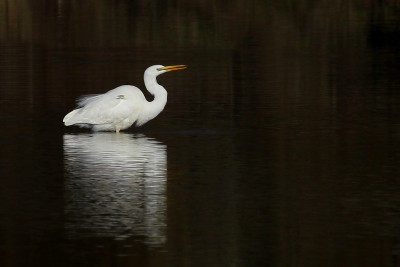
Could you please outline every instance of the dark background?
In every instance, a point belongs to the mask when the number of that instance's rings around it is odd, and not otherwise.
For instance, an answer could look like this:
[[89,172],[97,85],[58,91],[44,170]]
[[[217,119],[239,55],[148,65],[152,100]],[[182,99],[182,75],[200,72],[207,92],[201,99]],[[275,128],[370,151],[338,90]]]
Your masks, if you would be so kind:
[[[348,0],[260,1],[256,0],[212,1],[93,1],[0,0],[0,247],[0,266],[353,266],[400,266],[400,179],[399,117],[400,113],[400,2],[395,0],[367,1]],[[121,135],[93,133],[62,125],[62,117],[75,107],[75,100],[79,95],[101,93],[123,84],[133,84],[144,90],[143,70],[153,64],[188,64],[188,69],[159,76],[158,80],[170,93],[164,112],[142,128],[129,130]]]

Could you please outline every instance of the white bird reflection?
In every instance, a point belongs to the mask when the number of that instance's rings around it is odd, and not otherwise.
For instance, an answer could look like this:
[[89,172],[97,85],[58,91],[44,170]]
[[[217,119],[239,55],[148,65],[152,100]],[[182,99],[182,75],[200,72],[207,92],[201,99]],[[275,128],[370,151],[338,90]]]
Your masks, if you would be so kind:
[[69,234],[75,237],[89,236],[110,237],[121,239],[132,237],[141,239],[149,245],[159,245],[164,243],[166,238],[166,162],[167,158],[165,145],[151,138],[141,135],[106,133],[96,133],[94,134],[70,134],[64,135],[64,161],[66,172],[65,182],[66,202],[66,227]]

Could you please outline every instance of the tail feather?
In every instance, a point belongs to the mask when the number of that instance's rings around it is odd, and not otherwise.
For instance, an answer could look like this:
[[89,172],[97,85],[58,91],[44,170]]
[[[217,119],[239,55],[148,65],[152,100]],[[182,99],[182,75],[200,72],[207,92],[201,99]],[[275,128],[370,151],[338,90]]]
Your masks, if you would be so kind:
[[76,113],[80,110],[78,109],[76,109],[70,112],[64,117],[63,121],[65,125],[65,126],[69,126],[77,123],[77,121],[75,117],[76,117]]

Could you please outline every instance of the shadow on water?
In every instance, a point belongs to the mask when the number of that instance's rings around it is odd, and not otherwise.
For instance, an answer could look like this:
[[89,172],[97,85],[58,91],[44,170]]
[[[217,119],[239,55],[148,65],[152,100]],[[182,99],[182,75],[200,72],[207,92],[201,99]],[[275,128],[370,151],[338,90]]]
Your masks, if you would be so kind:
[[166,237],[166,185],[167,153],[166,146],[160,142],[142,135],[103,133],[95,134],[66,134],[63,139],[65,171],[65,202],[66,230],[69,238],[82,238],[82,236],[92,236],[111,237],[119,240],[137,236],[141,238],[144,243],[150,246],[164,245]]

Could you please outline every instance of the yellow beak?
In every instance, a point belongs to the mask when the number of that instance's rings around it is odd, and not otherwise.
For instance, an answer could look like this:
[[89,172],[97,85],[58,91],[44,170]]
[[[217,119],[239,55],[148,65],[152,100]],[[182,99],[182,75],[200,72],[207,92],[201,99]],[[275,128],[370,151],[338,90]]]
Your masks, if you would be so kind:
[[160,70],[170,71],[177,70],[181,70],[187,68],[187,66],[185,65],[174,65],[172,66],[165,66],[161,68],[157,69]]

